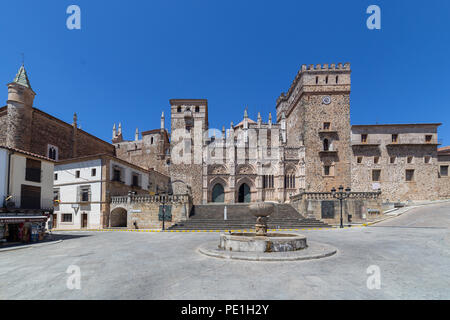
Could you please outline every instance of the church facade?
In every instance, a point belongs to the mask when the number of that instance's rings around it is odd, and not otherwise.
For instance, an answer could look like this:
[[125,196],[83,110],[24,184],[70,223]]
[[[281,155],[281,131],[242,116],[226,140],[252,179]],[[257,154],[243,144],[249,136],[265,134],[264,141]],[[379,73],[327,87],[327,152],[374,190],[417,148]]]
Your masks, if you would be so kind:
[[242,121],[217,130],[208,127],[208,101],[204,99],[170,99],[171,119],[170,137],[164,126],[164,113],[161,118],[161,128],[142,133],[142,140],[137,131],[135,141],[124,141],[120,133],[113,130],[113,140],[118,156],[130,162],[151,164],[170,176],[173,192],[177,194],[191,194],[194,204],[219,203],[240,203],[262,201],[290,202],[290,197],[305,192],[327,192],[340,186],[349,187],[355,192],[372,192],[380,190],[384,201],[431,200],[446,197],[445,185],[446,181],[439,173],[438,141],[438,123],[366,125],[351,125],[350,114],[351,69],[349,63],[302,66],[287,92],[280,95],[275,104],[275,118],[270,113],[264,122],[259,112],[256,121],[251,119],[245,109]]
[[161,128],[136,133],[133,140],[125,140],[122,134],[122,124],[114,125],[111,143],[102,140],[78,128],[76,113],[71,125],[33,107],[34,94],[24,67],[21,67],[13,82],[9,83],[7,105],[0,109],[0,144],[41,155],[59,161],[101,154],[114,157],[164,177],[165,184],[155,183],[154,193],[170,193],[190,196],[193,204],[220,203],[242,203],[260,201],[290,202],[292,196],[304,193],[324,193],[340,186],[349,187],[355,192],[372,192],[380,190],[382,199],[387,202],[448,198],[448,157],[446,149],[439,151],[438,129],[441,123],[351,125],[350,114],[351,69],[349,64],[302,65],[289,89],[276,100],[273,117],[270,113],[263,118],[259,112],[254,121],[244,109],[243,120],[215,129],[210,128],[208,118],[209,108],[207,99],[170,99],[170,128],[165,128],[165,114],[161,114]]

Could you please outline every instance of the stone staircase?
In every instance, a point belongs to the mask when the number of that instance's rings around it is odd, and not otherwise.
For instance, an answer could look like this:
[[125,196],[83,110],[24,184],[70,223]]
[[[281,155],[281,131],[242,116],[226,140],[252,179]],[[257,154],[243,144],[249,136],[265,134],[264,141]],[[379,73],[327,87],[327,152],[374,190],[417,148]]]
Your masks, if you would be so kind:
[[[192,210],[189,220],[179,222],[168,229],[173,230],[232,230],[253,229],[257,219],[250,212],[247,204],[227,204],[227,220],[224,220],[224,210],[225,204],[208,204],[206,205],[195,205]],[[319,220],[309,218],[305,218],[299,213],[289,204],[276,204],[274,213],[268,219],[268,229],[320,228],[329,227],[331,226]]]

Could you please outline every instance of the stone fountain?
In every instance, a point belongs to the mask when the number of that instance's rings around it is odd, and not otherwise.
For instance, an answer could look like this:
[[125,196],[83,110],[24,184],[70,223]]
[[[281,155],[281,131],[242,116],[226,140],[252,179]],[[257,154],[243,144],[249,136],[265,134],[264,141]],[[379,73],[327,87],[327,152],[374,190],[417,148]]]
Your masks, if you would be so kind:
[[331,246],[314,242],[308,242],[305,236],[299,234],[277,233],[268,233],[267,223],[268,219],[273,213],[275,209],[274,203],[266,202],[260,202],[249,205],[249,211],[256,217],[255,232],[241,233],[224,233],[220,235],[220,242],[217,247],[217,242],[206,243],[199,247],[198,251],[203,254],[212,257],[230,259],[258,261],[282,261],[305,260],[323,258],[334,254],[338,251]]
[[275,207],[273,203],[265,202],[251,204],[249,207],[250,211],[256,218],[255,233],[239,233],[221,234],[219,248],[223,250],[238,252],[281,252],[301,250],[307,247],[306,236],[295,234],[271,233],[267,233],[267,221],[269,216],[273,214]]

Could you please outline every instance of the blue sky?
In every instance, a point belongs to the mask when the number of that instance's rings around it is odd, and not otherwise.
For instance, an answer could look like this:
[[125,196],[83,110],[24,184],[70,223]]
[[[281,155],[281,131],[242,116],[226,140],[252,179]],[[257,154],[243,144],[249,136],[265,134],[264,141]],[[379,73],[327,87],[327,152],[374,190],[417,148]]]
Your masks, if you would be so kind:
[[[73,112],[78,112],[79,122],[83,129],[110,142],[113,123],[122,122],[125,139],[133,139],[136,126],[142,131],[159,127],[161,110],[169,115],[169,98],[206,98],[209,102],[209,120],[211,128],[229,127],[230,121],[239,122],[247,105],[251,119],[255,119],[259,110],[265,122],[269,112],[275,113],[275,102],[280,93],[287,90],[302,64],[350,62],[352,69],[351,124],[442,122],[439,133],[444,144],[450,144],[450,0],[413,1],[409,0],[283,1],[150,0],[106,1],[64,0],[23,1],[1,1],[0,35],[3,43],[0,52],[0,82],[6,84],[12,80],[22,62],[21,53],[25,53],[25,63],[33,89],[37,92],[35,106],[71,124]],[[366,9],[371,3],[381,7],[381,30],[368,30],[366,26]],[[67,30],[66,25],[66,8],[74,3],[81,8],[81,30]],[[5,85],[0,93],[0,99],[6,104],[7,90]]]

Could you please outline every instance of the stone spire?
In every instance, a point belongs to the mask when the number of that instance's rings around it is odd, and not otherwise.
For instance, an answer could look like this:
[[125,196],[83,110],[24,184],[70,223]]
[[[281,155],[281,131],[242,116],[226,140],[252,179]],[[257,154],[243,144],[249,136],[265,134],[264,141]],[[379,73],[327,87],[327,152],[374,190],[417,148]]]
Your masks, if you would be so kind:
[[120,122],[119,121],[118,131],[118,135],[122,135],[122,127]]
[[272,122],[272,116],[270,112],[269,111],[269,116],[268,123],[271,128]]
[[136,128],[135,135],[135,141],[138,141],[139,139],[139,132],[138,128]]
[[165,119],[164,112],[163,110],[161,117],[161,130],[164,130],[165,128]]
[[73,125],[76,129],[77,127],[77,115],[78,114],[74,113],[73,118]]
[[113,129],[112,137],[113,139],[117,136],[116,125],[114,122]]
[[32,90],[31,86],[27,73],[23,64],[22,64],[20,68],[13,81],[13,83],[16,83],[21,85]]
[[244,113],[244,118],[248,118],[248,110],[247,112],[248,107],[246,107]]
[[259,128],[261,126],[262,122],[262,120],[260,112],[258,112],[257,121]]

